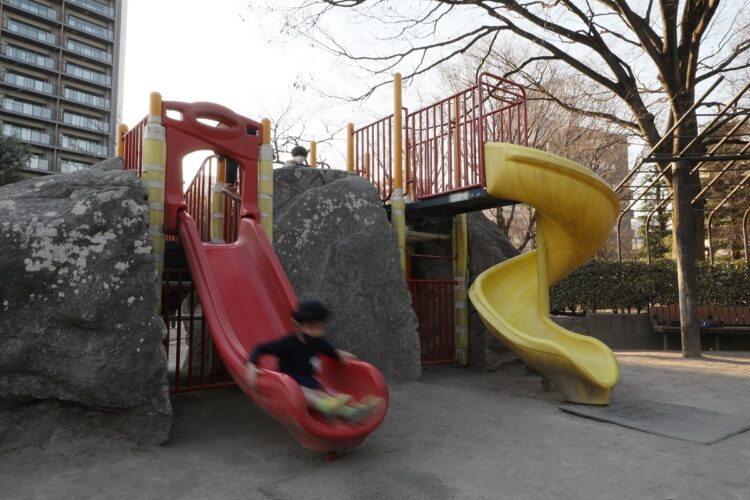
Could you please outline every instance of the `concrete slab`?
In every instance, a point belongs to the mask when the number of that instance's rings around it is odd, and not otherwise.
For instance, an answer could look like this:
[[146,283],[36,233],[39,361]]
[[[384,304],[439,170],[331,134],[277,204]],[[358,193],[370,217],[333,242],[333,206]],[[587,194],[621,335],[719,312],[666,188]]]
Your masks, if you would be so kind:
[[750,416],[731,415],[695,407],[642,399],[625,399],[621,398],[606,406],[596,406],[573,404],[564,404],[557,407],[563,411],[586,418],[615,424],[653,434],[706,444],[714,443],[750,429]]

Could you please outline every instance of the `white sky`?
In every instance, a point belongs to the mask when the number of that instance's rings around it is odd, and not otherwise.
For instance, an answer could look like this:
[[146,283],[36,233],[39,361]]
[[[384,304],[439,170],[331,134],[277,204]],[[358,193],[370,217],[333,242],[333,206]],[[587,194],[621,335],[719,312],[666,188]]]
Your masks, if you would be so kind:
[[[247,5],[278,4],[273,0],[128,0],[122,122],[132,126],[147,114],[149,93],[155,90],[160,92],[165,100],[216,102],[252,119],[275,118],[292,103],[296,119],[305,124],[305,136],[319,140],[326,135],[326,130],[340,130],[350,121],[359,126],[392,113],[392,86],[387,87],[363,104],[340,104],[320,98],[313,90],[302,91],[294,86],[296,81],[311,81],[316,88],[330,90],[332,94],[355,95],[358,91],[381,81],[383,77],[369,77],[363,81],[363,73],[353,74],[344,63],[320,49],[315,49],[303,40],[278,36],[279,17],[257,15],[257,9],[251,10]],[[439,79],[434,76],[421,88],[405,88],[404,104],[412,110],[443,95]],[[341,43],[348,46],[377,35],[369,32],[371,24],[365,21],[336,28]],[[345,143],[342,133],[330,146],[319,146],[319,159],[327,160],[335,168],[344,168]],[[475,9],[450,21],[455,29],[477,22]],[[731,11],[747,0],[724,0],[722,7]],[[387,51],[393,47],[383,46],[381,50]]]
[[[167,100],[186,101],[211,101],[225,106],[240,114],[259,121],[263,116],[273,119],[292,103],[298,120],[306,122],[306,135],[318,139],[326,134],[323,121],[336,130],[350,121],[361,124],[391,113],[391,106],[387,100],[373,113],[352,117],[354,104],[334,105],[328,103],[322,113],[319,97],[310,91],[306,93],[292,87],[298,79],[314,79],[318,87],[329,80],[331,88],[340,85],[340,65],[330,55],[319,49],[314,49],[301,40],[280,42],[271,32],[270,26],[261,26],[261,20],[249,18],[246,0],[129,0],[127,12],[125,64],[122,121],[131,127],[147,114],[149,93],[156,90]],[[334,168],[344,168],[345,147],[342,139],[335,146],[336,152],[319,145],[319,156],[330,160]]]

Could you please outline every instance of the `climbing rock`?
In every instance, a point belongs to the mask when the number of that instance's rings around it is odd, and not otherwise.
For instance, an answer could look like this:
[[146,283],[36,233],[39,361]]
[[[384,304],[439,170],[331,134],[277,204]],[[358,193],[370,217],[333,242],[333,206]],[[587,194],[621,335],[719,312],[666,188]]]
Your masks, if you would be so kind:
[[[138,177],[122,170],[118,159],[105,161],[102,168],[91,168],[72,173],[30,179],[0,188],[0,377],[0,399],[15,402],[4,407],[20,414],[46,400],[57,401],[83,415],[90,410],[104,410],[107,415],[102,421],[126,438],[146,443],[161,443],[167,439],[172,416],[166,383],[166,361],[162,341],[166,328],[156,313],[155,267],[148,227],[146,193]],[[71,418],[41,420],[41,425],[56,425]],[[33,427],[34,421],[23,421],[24,428]],[[38,410],[29,410],[28,416],[40,414]]]
[[366,181],[342,171],[292,167],[274,170],[274,249],[299,298],[319,298],[334,311],[328,325],[329,339],[339,348],[350,351],[379,368],[391,380],[413,380],[420,375],[420,350],[417,331],[417,320],[411,308],[411,300],[400,264],[395,236],[375,189]]

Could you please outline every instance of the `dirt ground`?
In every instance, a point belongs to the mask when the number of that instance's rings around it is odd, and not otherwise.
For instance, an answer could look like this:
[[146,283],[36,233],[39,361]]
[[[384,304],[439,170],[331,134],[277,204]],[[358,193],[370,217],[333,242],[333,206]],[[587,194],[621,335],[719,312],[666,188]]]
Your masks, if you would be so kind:
[[[384,424],[361,446],[331,463],[324,463],[320,454],[299,448],[282,426],[260,411],[233,387],[174,397],[174,419],[170,442],[162,446],[143,449],[119,443],[57,439],[40,448],[28,449],[0,456],[0,499],[54,498],[267,499],[451,499],[750,499],[750,431],[707,445],[667,438],[567,414],[557,409],[559,393],[541,391],[539,376],[530,375],[519,363],[496,372],[484,375],[449,367],[428,369],[418,382],[391,385],[391,405]],[[750,353],[707,353],[703,358],[686,360],[673,352],[617,352],[623,372],[613,398],[624,395],[691,406],[750,417]]]

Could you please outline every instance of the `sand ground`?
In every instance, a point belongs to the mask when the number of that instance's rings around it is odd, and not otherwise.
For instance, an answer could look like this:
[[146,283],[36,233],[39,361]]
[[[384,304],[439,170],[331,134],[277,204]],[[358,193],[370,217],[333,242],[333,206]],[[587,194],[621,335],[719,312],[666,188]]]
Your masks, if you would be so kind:
[[[450,499],[750,499],[750,431],[707,445],[657,436],[564,413],[556,408],[561,399],[557,392],[542,392],[539,377],[530,374],[518,363],[486,376],[451,367],[429,368],[417,382],[390,385],[391,405],[384,423],[363,445],[328,464],[320,454],[300,448],[282,426],[255,407],[235,387],[174,396],[174,420],[170,441],[163,446],[144,448],[103,441],[57,440],[40,447],[0,455],[0,499],[58,498],[261,499]],[[750,417],[750,353],[707,353],[700,359],[682,359],[677,352],[616,352],[623,372],[613,397],[626,395]]]

